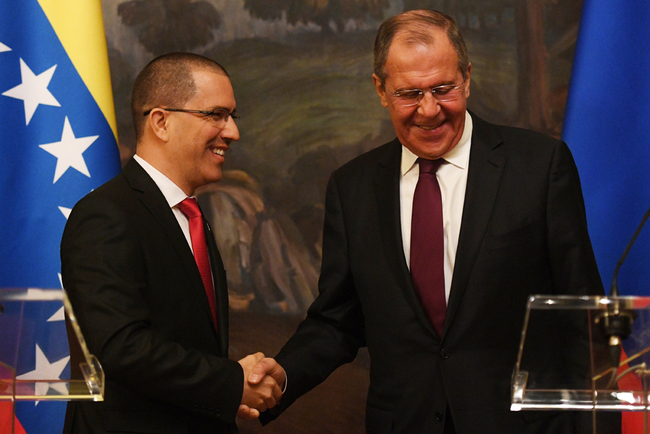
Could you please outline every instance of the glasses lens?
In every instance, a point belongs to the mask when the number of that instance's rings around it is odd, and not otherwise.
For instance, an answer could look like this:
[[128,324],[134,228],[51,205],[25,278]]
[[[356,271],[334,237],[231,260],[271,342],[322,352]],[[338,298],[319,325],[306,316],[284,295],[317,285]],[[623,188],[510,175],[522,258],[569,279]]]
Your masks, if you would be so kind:
[[447,102],[457,100],[462,91],[461,85],[445,85],[432,88],[427,91],[420,89],[414,89],[399,91],[393,94],[392,94],[398,104],[404,107],[409,107],[417,105],[422,101],[425,92],[431,92],[432,96],[439,102]]
[[442,86],[435,88],[431,89],[431,94],[435,97],[437,101],[443,102],[455,100],[458,95],[458,87],[454,86]]
[[403,106],[411,106],[416,105],[422,100],[423,96],[423,90],[409,90],[401,93],[398,98]]
[[216,111],[211,114],[211,116],[213,121],[220,127],[224,127],[227,123],[229,115],[229,113],[225,111]]
[[394,94],[392,94],[399,105],[406,107],[417,105],[421,100],[423,95],[423,91],[418,89],[408,90],[399,91]]

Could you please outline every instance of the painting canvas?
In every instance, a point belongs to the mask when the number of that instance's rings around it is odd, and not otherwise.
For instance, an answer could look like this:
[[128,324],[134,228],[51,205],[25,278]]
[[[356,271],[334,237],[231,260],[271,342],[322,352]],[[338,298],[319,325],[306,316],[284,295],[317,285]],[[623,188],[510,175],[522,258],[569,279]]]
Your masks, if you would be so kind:
[[[455,16],[466,39],[472,68],[469,109],[489,121],[534,129],[558,137],[560,133],[581,9],[581,0],[558,1],[554,0],[327,0],[102,0],[119,134],[120,153],[123,164],[136,150],[129,104],[130,89],[137,72],[157,55],[175,51],[192,51],[216,60],[228,70],[235,92],[241,137],[227,152],[223,181],[202,188],[197,195],[215,233],[228,275],[231,315],[231,358],[238,359],[257,350],[273,356],[292,333],[316,295],[320,261],[325,188],[331,172],[354,157],[395,138],[387,111],[381,106],[372,82],[372,51],[376,30],[383,19],[409,9],[430,8]],[[293,405],[283,416],[263,429],[257,421],[239,423],[242,433],[269,432],[351,433],[364,431],[364,412],[370,360],[363,349],[354,362],[339,369],[327,381]]]

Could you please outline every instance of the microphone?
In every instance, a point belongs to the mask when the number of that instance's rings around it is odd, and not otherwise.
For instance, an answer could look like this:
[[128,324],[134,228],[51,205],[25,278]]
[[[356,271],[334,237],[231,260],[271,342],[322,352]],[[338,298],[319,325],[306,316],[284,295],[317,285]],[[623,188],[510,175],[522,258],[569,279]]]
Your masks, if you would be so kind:
[[613,273],[612,285],[610,291],[610,298],[615,298],[613,304],[608,307],[607,311],[597,318],[595,322],[600,322],[602,332],[608,340],[608,347],[612,364],[613,370],[612,378],[608,387],[613,386],[615,381],[620,361],[621,350],[623,341],[628,338],[632,331],[632,324],[635,318],[635,312],[620,308],[619,292],[617,282],[618,273],[634,243],[644,226],[650,215],[650,207],[640,223],[618,262]]

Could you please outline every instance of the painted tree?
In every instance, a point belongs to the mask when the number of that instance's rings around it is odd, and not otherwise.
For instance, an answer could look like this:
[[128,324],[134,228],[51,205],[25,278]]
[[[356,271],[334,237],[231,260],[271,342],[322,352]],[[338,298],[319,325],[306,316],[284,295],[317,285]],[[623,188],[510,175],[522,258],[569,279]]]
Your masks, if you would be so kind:
[[134,31],[138,39],[146,49],[156,56],[169,52],[182,51],[190,51],[210,43],[214,38],[213,30],[218,28],[222,21],[221,15],[208,1],[178,0],[130,0],[119,4],[117,11],[123,23]]
[[281,19],[284,15],[290,24],[304,23],[316,23],[326,32],[333,31],[340,31],[345,28],[346,24],[351,20],[357,23],[363,23],[369,18],[380,21],[383,19],[383,11],[389,6],[390,0],[244,0],[245,8],[255,17],[268,20]]

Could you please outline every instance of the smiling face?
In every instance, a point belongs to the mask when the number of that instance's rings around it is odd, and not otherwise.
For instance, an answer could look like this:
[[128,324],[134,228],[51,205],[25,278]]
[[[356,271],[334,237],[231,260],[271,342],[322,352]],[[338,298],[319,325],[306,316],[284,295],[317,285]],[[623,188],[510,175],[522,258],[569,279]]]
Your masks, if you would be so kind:
[[[372,77],[383,106],[387,107],[397,136],[401,143],[417,156],[428,159],[437,159],[455,147],[462,135],[465,123],[466,101],[469,96],[471,64],[468,68],[465,81],[458,67],[458,55],[443,30],[433,29],[431,35],[435,42],[431,44],[409,42],[399,33],[395,36],[388,52],[385,65],[386,78],[384,84],[376,74]],[[407,107],[400,105],[396,98],[389,93],[407,89],[421,89],[428,90],[434,87],[451,84],[461,86],[457,98],[451,101],[439,102],[427,91],[418,105]]]
[[[199,114],[180,112],[164,112],[167,118],[168,140],[166,144],[166,156],[171,172],[166,175],[190,196],[196,188],[221,179],[225,155],[231,142],[239,140],[239,130],[231,116],[224,128],[219,128],[210,117]],[[222,108],[232,113],[236,107],[232,86],[228,77],[206,69],[195,69],[193,75],[196,91],[193,97],[186,102],[182,108],[209,111]]]

